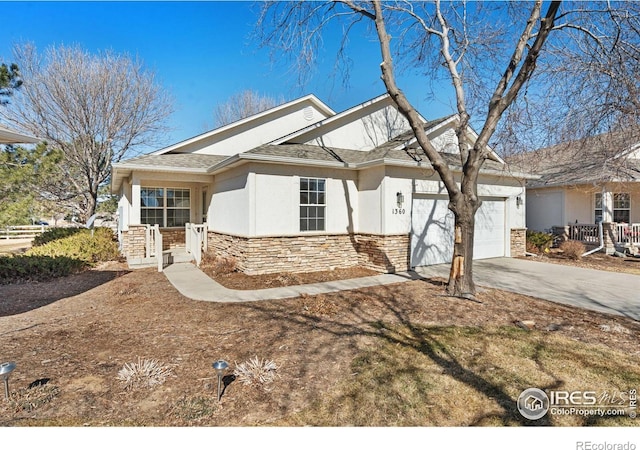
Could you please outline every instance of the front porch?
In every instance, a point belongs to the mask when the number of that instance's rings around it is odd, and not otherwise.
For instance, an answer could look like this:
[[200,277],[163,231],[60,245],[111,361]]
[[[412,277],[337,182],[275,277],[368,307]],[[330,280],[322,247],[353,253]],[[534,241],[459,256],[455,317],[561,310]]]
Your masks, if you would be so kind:
[[554,226],[552,231],[553,235],[561,241],[570,240],[580,241],[593,249],[598,248],[607,254],[612,254],[616,252],[636,254],[640,252],[640,223],[630,223],[601,222],[598,224],[583,224],[579,223],[569,224],[565,226]]
[[163,271],[164,267],[174,263],[195,261],[196,265],[200,264],[203,252],[206,252],[208,243],[207,236],[207,224],[197,224],[187,223],[184,228],[161,228],[157,225],[130,225],[126,231],[119,230],[120,249],[131,268],[157,267],[159,272]]

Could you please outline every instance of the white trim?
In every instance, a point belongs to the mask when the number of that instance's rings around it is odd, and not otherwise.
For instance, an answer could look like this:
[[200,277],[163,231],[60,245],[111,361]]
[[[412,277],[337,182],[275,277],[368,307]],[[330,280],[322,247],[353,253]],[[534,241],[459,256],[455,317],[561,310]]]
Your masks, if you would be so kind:
[[328,106],[322,102],[314,95],[310,94],[259,113],[199,135],[182,141],[165,148],[152,153],[152,155],[161,155],[176,150],[180,148],[225,132],[246,124],[269,115],[272,115],[284,109],[309,101],[316,107],[324,113],[330,116],[335,115],[335,112]]
[[[337,114],[335,114],[327,118],[287,135],[272,141],[268,144],[275,145],[283,143],[301,136],[313,130],[330,124],[343,118],[356,113],[361,110],[377,103],[390,100],[390,97],[387,93],[374,98],[357,105]],[[426,123],[426,119],[420,115],[419,116],[421,120]],[[392,106],[397,109],[395,103],[391,102],[389,106]]]

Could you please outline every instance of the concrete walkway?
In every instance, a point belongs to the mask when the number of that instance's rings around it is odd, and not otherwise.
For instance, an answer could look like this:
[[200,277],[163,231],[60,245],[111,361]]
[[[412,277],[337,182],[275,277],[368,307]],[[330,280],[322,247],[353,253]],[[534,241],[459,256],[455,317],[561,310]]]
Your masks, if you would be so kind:
[[[631,274],[619,273],[514,258],[497,258],[474,261],[474,280],[478,286],[492,287],[560,303],[611,314],[621,315],[640,321],[640,276]],[[428,278],[436,276],[448,278],[449,264],[417,268],[419,275]]]
[[[640,321],[640,276],[589,269],[511,258],[497,258],[475,261],[474,266],[474,279],[478,286],[492,287],[560,303],[612,314],[622,315]],[[191,263],[177,263],[167,267],[164,272],[169,280],[181,294],[195,300],[222,302],[240,302],[297,297],[302,294],[310,295],[384,285],[424,278],[441,277],[448,278],[449,264],[417,268],[417,272],[386,274],[361,278],[287,287],[248,291],[227,289],[214,281]]]
[[296,297],[305,294],[311,295],[392,284],[421,278],[414,272],[393,274],[384,274],[354,279],[342,280],[294,286],[272,288],[257,290],[235,290],[226,288],[213,280],[191,263],[177,263],[169,266],[164,269],[165,276],[181,294],[189,298],[196,300],[222,302],[239,302],[280,299]]

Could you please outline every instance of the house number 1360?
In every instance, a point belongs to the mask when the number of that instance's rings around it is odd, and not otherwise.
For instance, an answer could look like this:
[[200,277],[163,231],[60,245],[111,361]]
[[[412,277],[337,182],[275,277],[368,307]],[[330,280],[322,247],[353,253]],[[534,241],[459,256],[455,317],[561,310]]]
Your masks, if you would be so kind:
[[393,208],[392,210],[392,214],[405,214],[405,209],[403,208]]

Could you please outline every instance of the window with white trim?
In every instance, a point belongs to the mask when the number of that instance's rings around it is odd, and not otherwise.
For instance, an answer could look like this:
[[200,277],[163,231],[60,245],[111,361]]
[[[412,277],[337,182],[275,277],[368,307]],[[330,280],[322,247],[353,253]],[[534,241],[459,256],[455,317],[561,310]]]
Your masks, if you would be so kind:
[[613,193],[613,221],[617,223],[629,223],[630,219],[630,193]]
[[141,208],[140,215],[142,224],[159,225],[162,227],[181,227],[190,221],[190,189],[141,187]]
[[300,231],[325,231],[325,196],[326,180],[314,178],[300,178]]
[[[613,193],[613,222],[620,223],[629,223],[630,217],[630,193]],[[602,222],[603,218],[602,193],[595,193],[595,203],[594,214],[596,223]]]
[[596,193],[595,196],[595,206],[594,210],[595,222],[596,224],[601,222],[603,221],[602,200],[602,193]]

